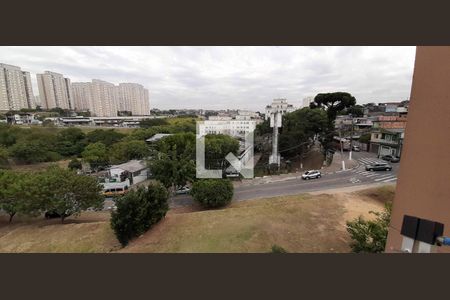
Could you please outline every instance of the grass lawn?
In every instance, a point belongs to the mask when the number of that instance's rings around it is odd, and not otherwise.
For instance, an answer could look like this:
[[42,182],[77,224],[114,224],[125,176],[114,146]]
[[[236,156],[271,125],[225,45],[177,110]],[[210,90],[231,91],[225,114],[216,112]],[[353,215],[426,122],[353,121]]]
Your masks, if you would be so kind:
[[7,224],[7,217],[0,217],[0,252],[73,252],[77,253],[100,252],[109,252],[119,249],[120,245],[116,239],[113,232],[109,226],[109,212],[87,212],[78,218],[68,218],[64,224],[60,224],[60,219],[44,220],[43,217],[36,219],[16,218],[11,224]]
[[[362,191],[354,193],[324,194],[315,196],[307,195],[290,196],[246,201],[233,204],[226,209],[203,211],[179,214],[170,214],[160,223],[148,232],[134,241],[120,252],[262,252],[269,252],[273,244],[280,246],[290,252],[316,252],[320,253],[349,252],[349,237],[346,231],[345,222],[361,215],[367,218],[371,217],[369,210],[380,211],[383,207],[382,201],[372,196],[377,194],[376,189],[367,194]],[[391,186],[381,190],[393,190]]]
[[143,235],[133,241],[126,247],[121,249],[109,225],[109,212],[87,212],[76,218],[69,217],[63,225],[58,220],[28,219],[15,219],[12,224],[8,224],[6,216],[0,216],[0,252],[176,252],[270,252],[272,245],[281,246],[289,252],[341,253],[350,252],[349,244],[350,240],[344,223],[361,215],[370,219],[369,210],[380,211],[385,201],[392,200],[395,185],[367,190],[314,195],[309,194],[235,202],[226,208],[217,210],[196,211],[191,209],[173,210],[169,212],[166,218]]

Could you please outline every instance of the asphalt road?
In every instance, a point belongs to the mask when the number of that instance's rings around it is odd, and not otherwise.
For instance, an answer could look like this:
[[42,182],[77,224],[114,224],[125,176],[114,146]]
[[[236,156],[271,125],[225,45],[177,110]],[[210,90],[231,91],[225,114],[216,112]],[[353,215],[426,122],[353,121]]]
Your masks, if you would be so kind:
[[[393,171],[365,171],[365,164],[376,161],[380,161],[375,154],[364,152],[353,152],[353,159],[358,160],[359,166],[351,170],[333,172],[332,174],[322,173],[322,177],[318,179],[304,180],[300,178],[294,178],[282,181],[246,186],[235,187],[233,200],[237,201],[278,196],[294,195],[308,192],[312,192],[324,190],[380,183],[391,183],[396,182],[399,167],[399,163],[392,163]],[[189,195],[179,195],[171,198],[169,202],[171,207],[175,207],[191,205],[193,200]]]

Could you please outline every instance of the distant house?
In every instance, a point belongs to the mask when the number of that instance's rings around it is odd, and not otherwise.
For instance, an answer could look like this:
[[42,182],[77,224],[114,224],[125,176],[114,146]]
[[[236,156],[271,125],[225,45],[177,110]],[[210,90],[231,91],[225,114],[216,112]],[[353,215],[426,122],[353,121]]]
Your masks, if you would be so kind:
[[7,122],[10,124],[15,124],[19,125],[26,124],[42,124],[42,122],[36,118],[35,119],[35,114],[29,113],[21,113],[23,112],[19,113],[7,115]]
[[147,179],[148,177],[148,168],[145,161],[141,160],[131,160],[123,164],[115,165],[111,166],[108,172],[109,178],[114,179],[118,182],[122,182],[125,178],[129,180],[130,184],[131,185],[139,183]]
[[369,151],[376,154],[380,156],[386,155],[401,156],[401,153],[403,145],[404,133],[404,129],[400,128],[394,129],[388,129],[380,128],[376,130],[371,134],[370,146]]
[[407,118],[404,116],[378,116],[376,120],[373,121],[373,128],[376,129],[403,129],[403,131],[406,127],[407,122]]

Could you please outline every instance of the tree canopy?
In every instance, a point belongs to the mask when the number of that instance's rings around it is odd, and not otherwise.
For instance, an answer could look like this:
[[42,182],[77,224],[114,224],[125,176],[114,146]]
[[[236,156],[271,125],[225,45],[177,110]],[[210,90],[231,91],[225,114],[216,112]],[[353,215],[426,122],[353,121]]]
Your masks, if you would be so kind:
[[97,143],[89,144],[82,153],[83,160],[88,163],[89,163],[91,168],[94,169],[98,169],[99,167],[103,167],[108,165],[109,163],[109,157],[107,149],[105,145],[101,142],[95,142]]
[[343,110],[356,104],[356,99],[350,93],[344,92],[336,92],[332,93],[320,93],[315,96],[314,101],[310,104],[310,108],[320,108],[326,110],[328,117],[329,121],[331,122],[335,120],[338,113]]
[[95,143],[100,142],[107,146],[111,146],[113,144],[122,140],[126,135],[117,131],[113,129],[105,130],[101,129],[97,129],[92,131],[87,134],[87,141],[90,143]]
[[141,187],[136,190],[131,190],[125,195],[119,198],[116,202],[117,210],[112,212],[111,217],[111,227],[114,231],[120,243],[124,246],[128,244],[130,240],[144,233],[153,225],[160,221],[166,214],[169,208],[168,205],[168,194],[166,189],[161,184],[158,183],[147,186],[149,187]]
[[302,144],[306,144],[311,141],[315,135],[322,135],[326,132],[328,123],[327,115],[323,110],[311,109],[306,107],[284,115],[283,120],[283,127],[282,127],[279,139],[279,148],[283,155],[288,157],[300,154],[302,149]]
[[200,179],[194,183],[192,188],[191,193],[195,201],[199,202],[203,207],[208,208],[215,208],[222,207],[230,203],[232,199],[234,191],[233,185],[230,180],[226,179]]
[[39,173],[39,182],[40,186],[37,194],[45,211],[49,211],[56,212],[61,218],[61,223],[69,215],[77,215],[82,211],[90,208],[97,210],[102,208],[104,199],[101,193],[102,188],[95,177],[78,175],[73,171],[54,166],[47,169],[45,172]]
[[145,141],[135,140],[129,141],[123,141],[116,143],[112,145],[110,157],[111,159],[111,163],[116,164],[122,163],[134,159],[143,159],[149,155],[149,148]]

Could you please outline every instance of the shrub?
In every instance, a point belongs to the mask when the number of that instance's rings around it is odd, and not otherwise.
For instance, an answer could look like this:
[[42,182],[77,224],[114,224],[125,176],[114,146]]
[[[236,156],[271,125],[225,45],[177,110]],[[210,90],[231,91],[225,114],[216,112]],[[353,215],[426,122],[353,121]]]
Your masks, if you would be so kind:
[[74,158],[69,162],[68,167],[69,169],[74,170],[78,170],[82,169],[82,163],[79,159],[75,158]]
[[126,246],[130,240],[144,233],[153,225],[160,221],[166,214],[168,210],[168,192],[160,183],[151,185],[146,188],[142,187],[136,190],[132,190],[116,201],[117,210],[112,212],[111,219],[111,227],[114,231],[119,242],[124,246]]
[[347,229],[353,241],[351,244],[352,251],[356,253],[379,253],[384,252],[389,226],[391,216],[392,202],[386,202],[384,212],[375,212],[371,211],[370,213],[376,216],[376,220],[364,220],[361,216],[354,220],[347,222]]
[[55,161],[61,158],[59,154],[55,152],[48,150],[48,146],[43,141],[39,140],[35,140],[33,141],[22,141],[17,143],[10,148],[10,155],[18,161],[28,164],[34,163],[51,161]]
[[223,179],[204,179],[198,181],[194,183],[191,193],[194,199],[200,203],[203,207],[208,208],[213,208],[222,207],[230,203],[232,199],[233,195],[233,186],[231,181]]
[[278,245],[273,245],[271,249],[271,253],[287,253],[289,252],[282,247]]

